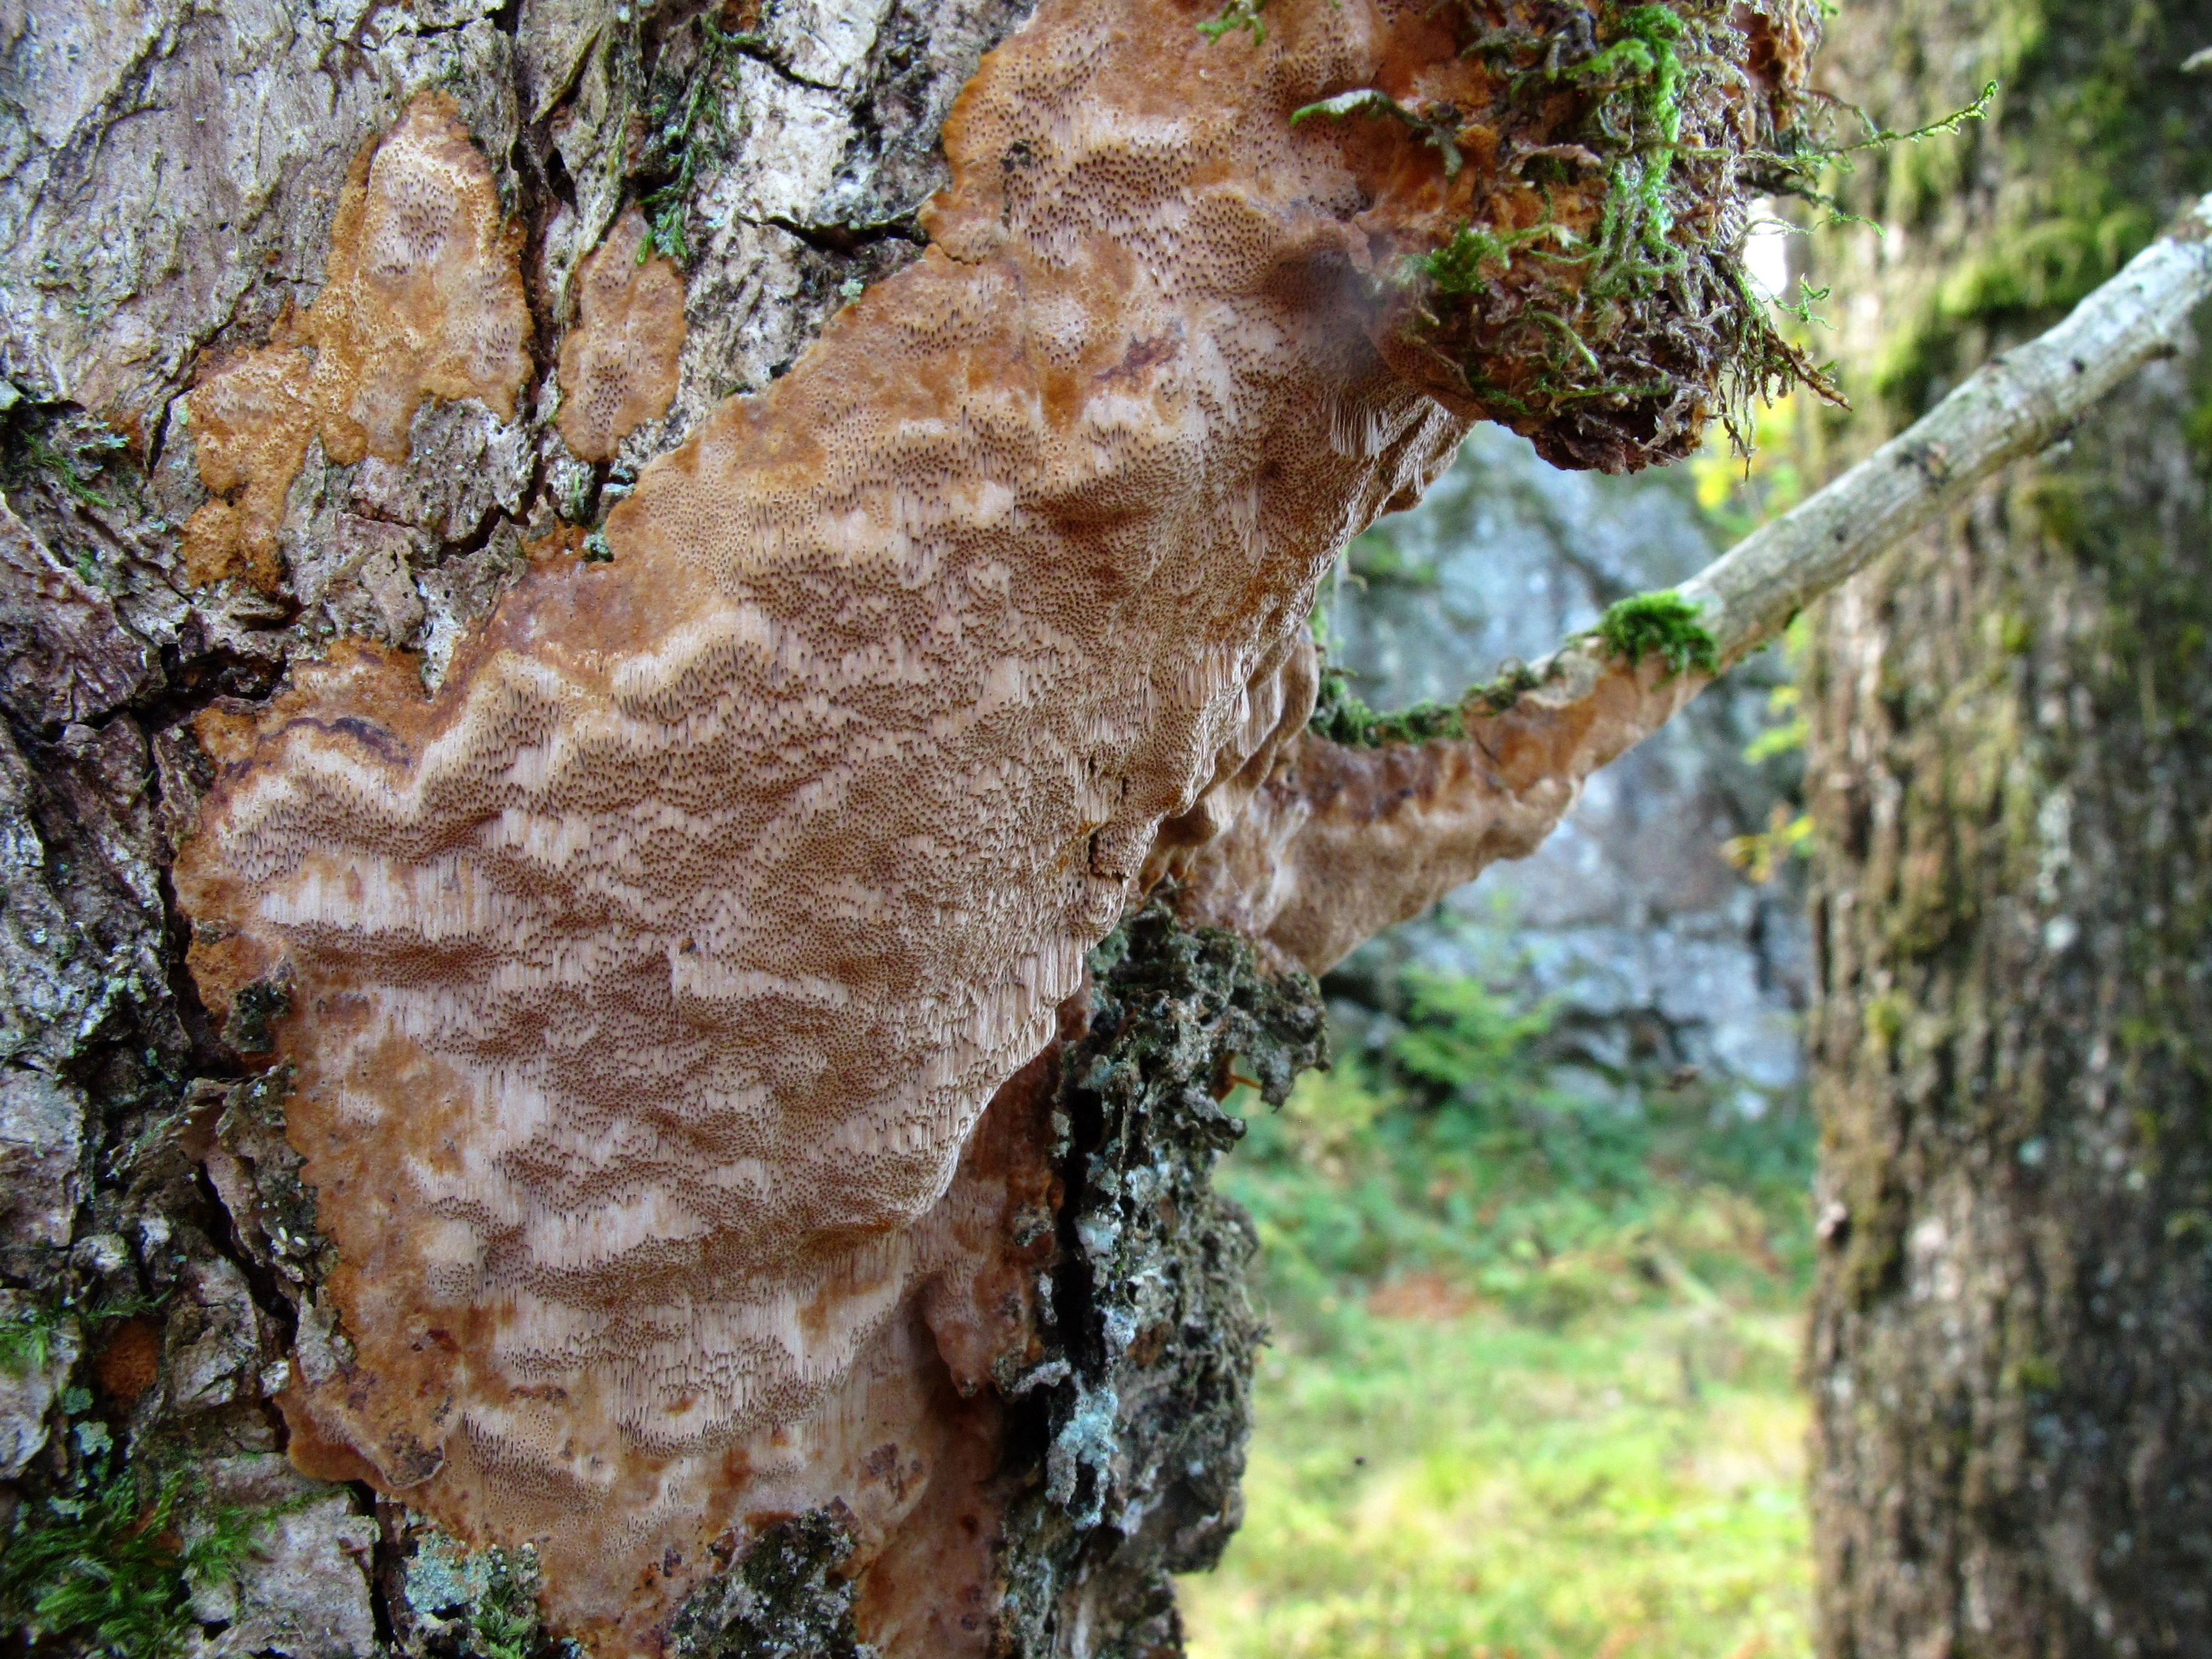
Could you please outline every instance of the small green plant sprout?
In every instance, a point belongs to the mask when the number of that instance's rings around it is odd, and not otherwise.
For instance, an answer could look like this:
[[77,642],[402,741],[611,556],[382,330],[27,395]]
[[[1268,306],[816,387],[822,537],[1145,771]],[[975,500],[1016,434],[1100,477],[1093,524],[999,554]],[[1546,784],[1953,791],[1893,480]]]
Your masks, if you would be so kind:
[[1342,118],[1355,113],[1397,118],[1442,155],[1446,179],[1455,178],[1463,162],[1456,140],[1459,128],[1456,112],[1449,111],[1437,116],[1424,115],[1408,108],[1379,90],[1364,88],[1340,94],[1296,110],[1290,118],[1293,127],[1311,118]]
[[1908,131],[1881,127],[1865,110],[1855,105],[1841,104],[1835,106],[1856,117],[1863,132],[1856,141],[1841,144],[1825,142],[1802,130],[1785,136],[1785,142],[1772,150],[1757,152],[1747,157],[1747,181],[1771,195],[1795,197],[1824,210],[1828,224],[1870,224],[1874,222],[1845,210],[1833,191],[1821,186],[1821,173],[1831,168],[1846,174],[1853,170],[1851,156],[1866,151],[1959,134],[1967,122],[1985,119],[2001,86],[1991,79],[1967,105]]
[[1197,25],[1198,29],[1210,42],[1217,43],[1226,34],[1239,30],[1249,31],[1255,46],[1265,43],[1265,25],[1260,15],[1267,0],[1227,0],[1218,16]]
[[18,393],[1,411],[14,414],[13,435],[24,462],[53,479],[68,495],[86,506],[109,510],[114,503],[93,488],[93,481],[111,458],[127,448],[127,440],[91,416],[81,412],[56,417],[53,405],[42,409],[26,404]]
[[1809,733],[1809,722],[1802,711],[1800,688],[1793,683],[1774,686],[1768,695],[1768,713],[1782,718],[1782,723],[1770,726],[1758,733],[1744,749],[1741,756],[1747,763],[1755,765],[1781,756],[1804,750]]
[[34,1306],[21,1309],[0,1322],[0,1373],[20,1378],[44,1372],[51,1361],[60,1316],[47,1308]]
[[1664,591],[1626,598],[1608,607],[1593,634],[1604,650],[1635,668],[1647,654],[1663,659],[1671,674],[1694,671],[1710,675],[1718,672],[1717,646],[1712,635],[1698,619],[1698,608],[1673,591]]
[[1777,803],[1772,809],[1767,829],[1727,839],[1721,850],[1727,861],[1756,884],[1765,884],[1793,858],[1808,854],[1813,825],[1809,814],[1794,811],[1785,803]]

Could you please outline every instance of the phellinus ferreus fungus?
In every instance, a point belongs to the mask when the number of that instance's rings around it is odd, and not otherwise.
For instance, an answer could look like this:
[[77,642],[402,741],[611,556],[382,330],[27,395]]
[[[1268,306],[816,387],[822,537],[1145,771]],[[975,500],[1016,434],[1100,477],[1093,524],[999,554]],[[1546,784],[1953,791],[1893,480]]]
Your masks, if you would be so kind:
[[[1437,8],[1407,0],[1273,0],[1264,27],[1208,38],[1176,0],[1053,0],[981,66],[945,129],[953,182],[925,215],[927,252],[861,296],[767,393],[728,400],[641,476],[604,527],[612,562],[543,560],[464,647],[434,699],[407,665],[356,648],[300,673],[252,732],[209,732],[226,766],[176,872],[201,993],[219,1021],[249,984],[284,987],[274,1055],[294,1070],[288,1121],[338,1259],[285,1401],[299,1460],[371,1480],[465,1538],[537,1547],[548,1606],[566,1626],[641,1649],[744,1516],[843,1505],[861,1570],[930,1493],[929,1468],[974,1466],[929,1389],[981,1388],[972,1308],[1005,1180],[978,1167],[978,1117],[1049,1040],[1091,949],[1159,874],[1223,832],[1304,732],[1316,683],[1305,625],[1318,582],[1351,534],[1420,495],[1476,416],[1501,416],[1583,465],[1632,465],[1690,444],[1742,358],[1723,294],[1741,211],[1717,162],[1762,141],[1795,86],[1748,69],[1765,15],[1685,4],[1677,35],[1643,15],[1547,0]],[[334,455],[404,438],[407,398],[463,383],[410,370],[321,389],[329,294],[367,294],[382,264],[336,252],[306,404]],[[1369,88],[1415,118],[1293,116]],[[497,352],[471,357],[474,396],[515,385]],[[1505,251],[1455,253],[1471,225]]]
[[558,428],[571,451],[584,460],[611,460],[622,440],[640,423],[665,415],[677,391],[685,325],[684,283],[673,263],[647,247],[647,229],[643,216],[634,207],[619,218],[599,248],[584,260],[580,272],[580,322],[562,341],[559,360],[559,382],[562,400]]

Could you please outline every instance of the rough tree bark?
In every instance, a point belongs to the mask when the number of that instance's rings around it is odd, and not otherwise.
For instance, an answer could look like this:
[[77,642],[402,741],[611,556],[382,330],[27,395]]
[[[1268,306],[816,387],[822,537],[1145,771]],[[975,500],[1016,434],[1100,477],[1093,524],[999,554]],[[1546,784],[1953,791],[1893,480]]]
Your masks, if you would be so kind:
[[[1424,483],[1472,416],[1508,418],[1563,459],[1618,467],[1686,450],[1729,378],[1759,385],[1793,365],[1729,273],[1746,215],[1733,169],[1785,118],[1814,33],[1810,6],[1365,8],[1068,6],[947,129],[953,100],[1023,3],[283,3],[221,8],[39,5],[0,13],[0,357],[4,393],[5,1244],[0,1406],[6,1639],[49,1652],[541,1655],[577,1638],[598,1653],[1156,1653],[1179,1643],[1168,1573],[1206,1565],[1234,1525],[1255,1323],[1241,1281],[1249,1230],[1206,1189],[1233,1065],[1275,1099],[1323,1050],[1311,981],[1279,955],[1148,908],[1102,934],[1222,828],[1304,726],[1315,682],[1303,617],[1334,547]],[[467,698],[491,768],[445,829],[392,828],[451,738],[424,726]],[[704,778],[573,783],[613,713],[695,757],[738,731]],[[803,842],[781,883],[690,885],[691,919],[646,939],[655,871]],[[775,671],[721,703],[684,705],[691,650]],[[675,1085],[696,1030],[720,1030],[754,1071]],[[1102,652],[1092,605],[1152,607]],[[295,881],[301,845],[377,825]],[[975,165],[926,213],[957,128]],[[978,965],[951,983],[924,913]],[[1056,750],[1068,749],[1070,787],[1020,790]],[[1656,661],[1620,675],[1671,708]],[[383,1032],[341,1065],[325,1036]],[[1073,813],[1071,847],[1021,842]]]
[[[2176,353],[2083,421],[2062,451],[2017,466],[1844,591],[1823,613],[1808,779],[1817,829],[1815,1098],[1823,1128],[1819,1199],[1822,1253],[1810,1352],[1818,1421],[1814,1488],[1821,1651],[1838,1659],[2212,1652],[2212,1073],[2207,1067],[2212,743],[2205,647],[2212,621],[2212,425],[2203,321]],[[1853,204],[1885,228],[1826,242],[1865,424],[1897,423],[1972,364],[2046,321],[2211,178],[2212,94],[2180,64],[2207,44],[2202,6],[1875,0],[1847,8],[1824,59],[1840,89],[1900,125],[1957,104],[1986,77],[2004,86],[1987,126],[1875,158],[1853,185]]]

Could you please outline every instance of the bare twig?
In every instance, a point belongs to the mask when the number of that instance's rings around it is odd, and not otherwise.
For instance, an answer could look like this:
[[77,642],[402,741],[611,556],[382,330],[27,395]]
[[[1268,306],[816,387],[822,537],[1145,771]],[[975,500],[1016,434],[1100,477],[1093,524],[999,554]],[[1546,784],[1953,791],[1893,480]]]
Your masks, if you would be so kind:
[[2212,196],[2206,196],[2159,239],[2048,332],[1985,364],[1913,426],[1794,509],[1754,532],[1676,591],[1698,606],[1725,666],[1771,640],[1797,611],[1948,508],[2005,464],[2040,451],[2063,438],[2097,401],[2153,358],[2167,354],[2191,312],[2212,295]]

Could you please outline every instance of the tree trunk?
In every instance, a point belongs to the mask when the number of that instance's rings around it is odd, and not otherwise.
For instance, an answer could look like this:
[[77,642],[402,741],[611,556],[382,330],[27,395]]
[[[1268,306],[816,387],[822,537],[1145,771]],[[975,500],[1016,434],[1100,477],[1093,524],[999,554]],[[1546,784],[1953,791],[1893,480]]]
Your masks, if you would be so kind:
[[[1206,1564],[1233,1527],[1255,1324],[1240,1282],[1249,1231],[1206,1187],[1238,1075],[1274,1101],[1322,1052],[1313,969],[1552,826],[1579,785],[1944,487],[1897,452],[1803,522],[1674,592],[1626,601],[1558,656],[1395,724],[1334,702],[1321,736],[1307,614],[1346,538],[1424,489],[1474,418],[1499,418],[1569,463],[1623,469],[1687,452],[1711,411],[1811,368],[1775,336],[1741,278],[1747,174],[1789,150],[1817,20],[1810,0],[1422,5],[1406,0],[1042,0],[884,6],[427,3],[400,9],[36,8],[5,14],[0,343],[9,380],[0,539],[6,1000],[0,1618],[40,1652],[353,1655],[1155,1654],[1179,1645],[1167,1573]],[[2106,381],[2056,346],[1951,408],[1977,466]],[[2207,275],[2185,237],[2089,332]]]
[[[1304,618],[1345,538],[1424,487],[1472,418],[1499,416],[1575,464],[1621,468],[1686,452],[1722,392],[1800,370],[1736,281],[1744,152],[1786,130],[1816,27],[1803,0],[1650,12],[1531,6],[1062,4],[978,70],[1032,9],[1020,1],[420,0],[409,4],[0,8],[1,812],[6,813],[0,1146],[0,1632],[21,1651],[313,1656],[841,1654],[1155,1654],[1180,1647],[1168,1573],[1207,1565],[1234,1526],[1256,1323],[1242,1287],[1249,1226],[1206,1186],[1236,1075],[1275,1102],[1323,1048],[1314,986],[1286,954],[1146,906],[1301,745],[1316,680]],[[1602,694],[1615,748],[1690,693],[1633,649],[1537,698]],[[1506,840],[1541,832],[1573,793],[1526,776]],[[1528,717],[1583,771],[1602,757],[1546,705]],[[1562,253],[1512,266],[1520,222],[1539,206]]]
[[[2212,380],[2197,332],[2047,455],[2019,465],[1845,589],[1826,610],[1812,674],[1817,1006],[1811,1032],[1822,1141],[1820,1267],[1812,1337],[1820,1650],[1838,1657],[2206,1653],[2212,1571],[2212,1085],[2201,1036],[2212,1018],[2206,905],[2212,901],[2212,698],[2208,698]],[[1848,9],[1826,60],[1844,91],[1899,128],[1961,104],[1988,77],[2004,86],[1988,124],[1872,158],[1850,199],[1886,229],[1826,239],[1864,425],[1894,424],[2086,290],[2207,180],[2212,102],[2179,63],[2201,45],[2202,8],[1880,0]]]

